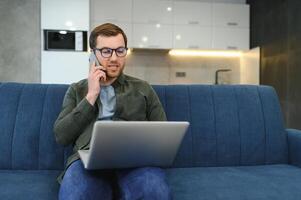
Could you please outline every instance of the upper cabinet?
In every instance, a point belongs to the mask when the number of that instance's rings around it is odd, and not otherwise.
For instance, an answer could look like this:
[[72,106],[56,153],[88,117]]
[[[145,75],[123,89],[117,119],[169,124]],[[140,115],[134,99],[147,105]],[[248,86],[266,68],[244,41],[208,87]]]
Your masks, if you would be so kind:
[[161,49],[168,49],[172,47],[172,26],[170,25],[165,25],[165,24],[158,26],[158,24],[134,24],[133,27],[133,46],[136,48],[140,48]]
[[213,24],[212,25],[213,29],[212,34],[212,49],[237,50],[249,50],[249,5],[243,4],[230,4],[214,3],[212,10],[212,20]]
[[246,2],[246,0],[210,0],[214,3],[225,3],[240,4],[245,4]]
[[111,1],[105,0],[96,0],[94,1],[93,2],[93,7],[92,5],[90,9],[91,11],[91,18],[93,21],[97,20],[110,22],[115,23],[122,23],[126,22],[131,23],[132,21],[132,0],[109,0]]
[[172,26],[173,6],[173,2],[170,0],[155,0],[151,1],[147,0],[133,0],[133,46],[131,47],[138,48],[165,49],[172,48]]
[[172,24],[172,6],[173,2],[170,0],[133,0],[133,23],[147,23],[158,24],[156,23],[165,24]]
[[212,42],[212,47],[213,49],[230,50],[248,50],[249,48],[249,29],[235,28],[219,28],[215,27],[214,29],[213,27]]
[[198,26],[186,25],[174,25],[173,36],[173,48],[184,49],[211,49],[212,35],[212,31],[211,27]]
[[58,0],[41,0],[41,25],[42,29],[68,30],[89,30],[89,0],[66,0],[62,1]]
[[212,4],[210,3],[203,3],[191,1],[175,1],[173,11],[174,9],[174,17],[173,24],[177,24],[188,25],[186,24],[192,25],[211,26],[211,10]]
[[208,3],[193,1],[174,1],[173,12],[174,10],[173,24],[174,28],[173,29],[173,48],[188,49],[211,49],[212,34],[211,36],[212,14],[212,4]]
[[232,27],[249,28],[249,7],[248,5],[236,4],[222,4],[218,3],[220,4],[213,4],[213,26],[224,27]]
[[[100,23],[109,22],[115,23],[124,29],[129,39],[128,47],[133,48],[172,49],[170,48],[193,49],[233,49],[244,50],[249,48],[249,5],[246,4],[246,0],[151,0],[90,0],[91,4],[91,13],[90,24],[92,28]],[[116,7],[117,3],[120,6]]]

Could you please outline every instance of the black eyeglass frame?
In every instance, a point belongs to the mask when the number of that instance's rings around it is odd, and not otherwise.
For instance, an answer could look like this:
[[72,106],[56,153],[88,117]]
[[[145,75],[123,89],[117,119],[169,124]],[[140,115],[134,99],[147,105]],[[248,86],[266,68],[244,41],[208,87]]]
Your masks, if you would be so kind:
[[[107,58],[108,58],[112,57],[114,50],[117,57],[124,57],[128,54],[127,53],[128,48],[126,47],[119,47],[115,49],[110,48],[106,47],[102,48],[98,49],[100,48],[94,48],[93,50],[95,54],[95,51],[99,51],[102,57]],[[105,50],[103,49],[110,50],[111,52],[110,56],[104,56],[102,51]],[[118,49],[125,49],[125,54],[121,56],[118,54]]]

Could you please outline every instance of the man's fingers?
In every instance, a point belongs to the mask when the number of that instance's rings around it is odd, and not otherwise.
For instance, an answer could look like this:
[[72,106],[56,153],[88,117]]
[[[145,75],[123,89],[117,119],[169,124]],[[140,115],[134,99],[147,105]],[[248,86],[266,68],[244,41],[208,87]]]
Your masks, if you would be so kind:
[[100,70],[100,76],[99,80],[104,81],[106,81],[106,73],[104,71]]
[[100,66],[96,66],[95,69],[96,70],[92,73],[96,73],[99,72],[106,75],[106,72],[104,67]]
[[94,68],[95,70],[96,63],[94,60],[90,65],[89,71],[93,70]]
[[92,73],[96,73],[94,72],[101,70],[102,71],[106,71],[106,69],[102,66],[96,66],[96,64],[94,60],[90,66],[90,67],[89,71]]
[[97,66],[94,68],[101,70],[101,71],[105,71],[106,69],[102,66]]
[[93,76],[96,78],[100,81],[101,80],[106,81],[106,73],[105,72],[101,70],[96,70],[98,71],[95,71]]

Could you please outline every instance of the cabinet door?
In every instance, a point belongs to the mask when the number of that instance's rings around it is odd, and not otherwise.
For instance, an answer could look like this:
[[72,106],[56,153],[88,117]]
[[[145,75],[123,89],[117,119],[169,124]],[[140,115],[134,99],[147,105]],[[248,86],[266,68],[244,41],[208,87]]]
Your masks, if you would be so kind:
[[[132,25],[131,23],[119,22],[115,23],[117,22],[114,23],[121,28],[125,33],[126,34],[128,43],[127,45],[130,49],[132,46],[132,42],[133,44],[132,37]],[[96,26],[100,25],[104,23],[110,22],[112,21],[91,21],[91,32]]]
[[133,22],[136,23],[151,23],[155,24],[159,23],[164,24],[171,24],[172,22],[172,1],[170,0],[133,0]]
[[[41,3],[41,25],[42,29],[66,30],[89,30],[89,0],[82,0],[78,1],[70,0],[66,0],[62,1],[58,0],[42,0]],[[2,0],[0,4],[3,2]]]
[[207,26],[211,26],[211,10],[212,4],[210,3],[191,2],[189,1],[177,1],[175,2],[174,3],[174,24],[189,24]]
[[237,28],[235,27],[248,28],[249,26],[249,5],[239,4],[213,4],[213,26],[218,27],[230,27]]
[[131,22],[132,14],[132,0],[121,0],[123,1],[117,0],[109,0],[111,1],[105,0],[94,0],[91,4],[91,12],[92,19],[90,20],[99,21],[109,21],[113,23],[124,22]]
[[231,3],[242,4],[246,4],[246,0],[213,0],[214,3]]
[[210,49],[212,40],[211,37],[212,33],[211,32],[211,27],[203,27],[196,25],[174,25],[173,46],[173,48],[184,49],[186,48],[191,49]]
[[162,49],[167,49],[172,48],[172,25],[162,25],[159,27],[153,24],[133,24],[133,47],[137,48],[141,48]]
[[249,48],[249,29],[239,28],[213,28],[213,41],[212,39],[214,49],[234,50],[248,50]]
[[191,1],[198,2],[203,2],[207,3],[211,3],[215,0],[172,0],[175,2],[186,2],[190,1],[193,2]]

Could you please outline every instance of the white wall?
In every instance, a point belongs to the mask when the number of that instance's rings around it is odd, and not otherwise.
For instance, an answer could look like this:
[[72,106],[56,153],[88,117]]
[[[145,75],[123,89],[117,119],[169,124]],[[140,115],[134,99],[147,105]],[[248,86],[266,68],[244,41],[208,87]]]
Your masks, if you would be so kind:
[[42,83],[67,83],[67,84],[71,83],[76,82],[82,79],[87,78],[88,74],[89,65],[88,60],[88,52],[81,52],[83,53],[75,52],[58,52],[48,51],[50,52],[42,51]]
[[241,58],[240,69],[240,83],[243,84],[251,84],[258,85],[260,80],[259,81],[260,75],[260,48],[258,47],[245,52],[244,52]]
[[41,0],[41,36],[42,40],[41,69],[41,83],[71,83],[87,77],[89,65],[88,61],[89,53],[87,52],[54,51],[44,51],[44,42],[43,29],[68,30],[76,30],[89,31],[89,0]]
[[[167,50],[148,50],[134,49],[131,54],[127,58],[127,63],[125,67],[125,73],[145,80],[152,84],[215,84],[215,71],[219,69],[230,69],[232,71],[221,74],[219,82],[225,84],[240,84],[240,57],[232,57],[228,58],[220,57],[184,57],[170,56]],[[177,77],[176,72],[185,73],[186,77]]]

